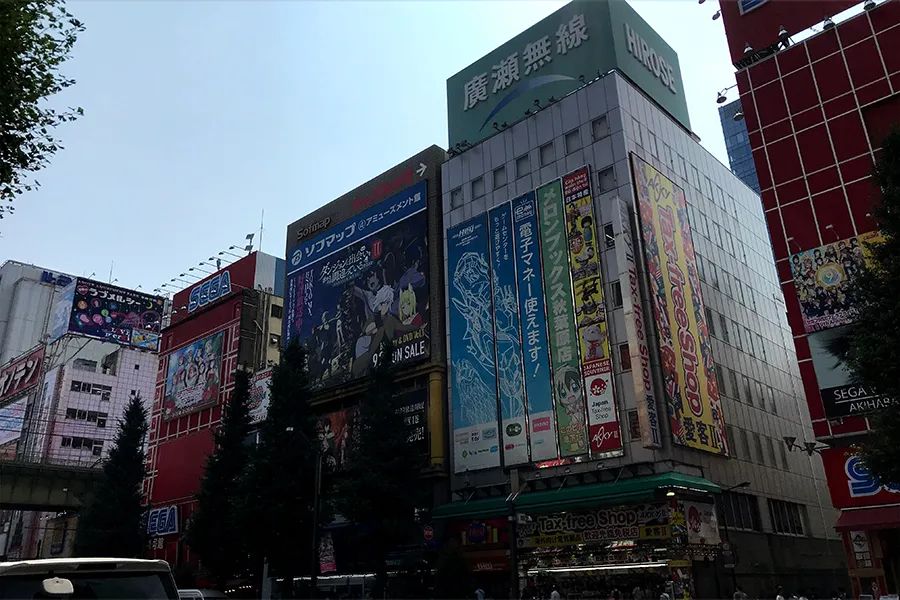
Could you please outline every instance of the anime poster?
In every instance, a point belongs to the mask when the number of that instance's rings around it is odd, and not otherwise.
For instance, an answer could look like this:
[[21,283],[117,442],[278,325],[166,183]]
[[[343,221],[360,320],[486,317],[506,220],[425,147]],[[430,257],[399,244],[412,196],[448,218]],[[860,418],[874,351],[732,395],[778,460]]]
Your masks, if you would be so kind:
[[645,255],[663,374],[663,386],[673,438],[676,443],[696,449],[728,456],[724,417],[720,401],[696,262],[683,190],[649,164],[632,154],[632,167]]
[[588,454],[588,444],[583,383],[580,366],[579,345],[576,335],[574,310],[568,256],[565,215],[563,211],[562,187],[559,179],[537,189],[544,282],[544,292],[546,299],[553,390],[555,395],[555,407],[560,455],[565,457]]
[[542,287],[543,271],[540,260],[539,233],[534,191],[515,199],[511,202],[515,245],[516,270],[518,285],[518,304],[521,318],[523,366],[526,406],[528,415],[531,458],[536,462],[557,458],[556,437],[556,423],[553,413],[553,399],[549,366],[549,355],[545,301]]
[[596,230],[588,167],[583,167],[562,178],[566,229],[568,242],[569,265],[574,291],[575,316],[581,361],[580,368],[587,399],[587,412],[591,454],[596,457],[622,455],[622,442],[613,389],[612,364]]
[[323,466],[332,472],[337,472],[346,468],[348,459],[358,432],[358,425],[359,411],[358,407],[343,409],[326,414],[318,418],[316,425],[316,432],[320,445],[323,458]]
[[447,261],[449,357],[450,369],[450,394],[453,434],[454,468],[456,473],[500,466],[498,430],[497,395],[491,278],[488,251],[489,240],[487,215],[483,214],[447,230]]
[[526,425],[525,402],[522,369],[522,357],[521,332],[517,291],[510,203],[505,203],[489,211],[491,271],[492,289],[494,308],[494,334],[501,422],[501,431],[503,464],[508,466],[527,463],[529,459]]
[[[67,331],[124,345],[137,347],[156,351],[158,347],[164,301],[162,297],[153,296],[99,282],[76,278]],[[58,333],[55,322],[53,333]],[[64,293],[60,303],[68,295]]]
[[169,355],[163,409],[163,417],[169,420],[211,405],[217,402],[222,383],[221,368],[224,338],[224,332],[220,331],[176,350]]
[[867,257],[866,243],[877,243],[882,238],[878,232],[871,232],[839,241],[791,255],[791,269],[800,305],[805,331],[810,333],[849,324],[855,320],[853,308],[858,302],[855,279],[865,266]]
[[296,339],[307,346],[309,353],[309,372],[312,386],[319,389],[343,383],[366,375],[377,360],[382,340],[392,342],[394,364],[407,364],[429,357],[429,301],[426,202],[426,185],[422,182],[358,214],[352,221],[340,224],[304,242],[289,254],[293,270],[288,275],[285,328],[286,343]]
[[267,415],[270,399],[270,389],[272,374],[272,369],[265,369],[254,374],[250,382],[250,400],[248,406],[251,424],[259,423],[265,420]]

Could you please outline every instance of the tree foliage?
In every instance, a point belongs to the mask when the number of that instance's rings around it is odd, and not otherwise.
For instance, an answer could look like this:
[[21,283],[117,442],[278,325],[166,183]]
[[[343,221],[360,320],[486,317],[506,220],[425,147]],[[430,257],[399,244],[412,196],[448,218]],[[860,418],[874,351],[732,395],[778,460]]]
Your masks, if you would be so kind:
[[250,449],[246,442],[250,431],[249,401],[250,393],[250,374],[240,369],[235,372],[235,386],[215,436],[215,449],[208,459],[197,500],[197,508],[192,515],[190,527],[187,532],[187,542],[200,556],[202,566],[222,590],[229,579],[236,577],[247,566],[247,552],[244,535],[239,534],[246,529],[241,508],[244,500],[245,479],[249,463]]
[[[900,130],[895,130],[885,139],[873,178],[882,192],[882,202],[874,213],[884,240],[868,247],[872,255],[857,282],[858,290],[857,321],[851,326],[843,344],[838,344],[830,349],[844,358],[859,383],[875,388],[889,398],[900,399]],[[897,443],[896,433],[900,430],[900,406],[895,405],[870,416],[874,431],[860,444],[860,454],[865,464],[885,482],[900,482],[900,447]]]
[[141,488],[145,473],[144,462],[145,457],[143,445],[148,428],[146,411],[139,394],[131,399],[119,424],[114,444],[103,467],[103,475],[96,487],[93,499],[79,519],[75,550],[78,556],[142,557],[145,535],[142,516],[145,510],[141,499]]
[[15,209],[10,204],[15,197],[38,186],[40,182],[30,180],[28,176],[45,167],[56,152],[62,148],[53,130],[62,123],[73,121],[84,112],[80,108],[56,109],[48,107],[44,101],[76,82],[60,73],[60,67],[67,59],[79,33],[84,30],[83,24],[67,11],[64,0],[3,0],[0,4],[0,216]]
[[386,341],[380,351],[381,360],[370,376],[366,392],[360,404],[357,434],[351,440],[346,472],[335,480],[333,495],[333,507],[355,525],[360,547],[366,548],[376,575],[375,597],[379,597],[384,588],[388,552],[413,540],[420,540],[414,518],[416,507],[423,505],[423,486],[418,485],[422,459],[415,446],[409,442],[404,416],[401,412],[402,400],[396,393],[394,369],[391,363],[392,348]]

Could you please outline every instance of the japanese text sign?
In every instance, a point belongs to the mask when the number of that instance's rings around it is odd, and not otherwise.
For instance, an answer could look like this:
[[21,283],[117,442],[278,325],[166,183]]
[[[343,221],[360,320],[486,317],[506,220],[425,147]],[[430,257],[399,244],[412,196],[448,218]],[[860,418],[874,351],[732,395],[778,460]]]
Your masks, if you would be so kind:
[[26,392],[37,385],[40,380],[40,373],[45,351],[44,345],[40,345],[26,354],[15,359],[0,368],[0,406],[4,405],[8,399]]

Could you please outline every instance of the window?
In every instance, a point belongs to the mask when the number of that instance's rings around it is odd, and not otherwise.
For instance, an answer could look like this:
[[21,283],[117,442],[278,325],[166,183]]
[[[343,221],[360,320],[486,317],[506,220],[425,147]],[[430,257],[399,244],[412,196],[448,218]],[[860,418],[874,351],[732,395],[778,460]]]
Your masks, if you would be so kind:
[[98,445],[93,446],[92,450],[92,454],[95,456],[101,456],[103,447],[102,442],[99,442]]
[[131,389],[129,394],[131,398],[133,398],[137,396],[137,390],[135,389]]
[[603,138],[609,135],[610,131],[609,130],[608,120],[606,116],[602,116],[592,121],[592,136],[595,141]]
[[722,334],[722,338],[726,343],[730,343],[730,338],[728,328],[728,322],[725,316],[720,314],[719,316],[720,326],[720,330]]
[[98,365],[97,361],[79,358],[73,361],[73,369],[78,370],[93,372],[97,372],[96,371]]
[[493,170],[493,189],[497,189],[506,185],[507,183],[507,175],[505,166],[501,166]]
[[763,339],[761,335],[757,333],[756,335],[757,343],[756,347],[758,352],[760,353],[762,359],[764,360],[767,358],[766,347]]
[[746,375],[742,376],[743,390],[743,398],[749,405],[753,406],[752,387],[750,380]]
[[732,321],[732,326],[735,336],[735,344],[739,349],[743,351],[743,344],[741,336],[741,327],[736,322]]
[[741,434],[741,443],[742,451],[743,455],[746,460],[752,460],[751,452],[750,451],[749,434],[744,430],[739,430]]
[[787,453],[785,444],[781,443],[776,443],[776,445],[779,449],[779,452],[781,459],[782,468],[785,470],[789,470]]
[[270,313],[272,318],[282,319],[283,315],[283,306],[272,304]]
[[457,188],[450,191],[450,208],[454,209],[458,208],[462,206],[464,202],[463,197],[462,188]]
[[687,180],[687,168],[685,159],[682,155],[678,154],[679,163],[680,167],[680,173],[683,179]]
[[72,438],[70,437],[65,436],[61,438],[61,447],[71,447],[72,445]]
[[89,422],[96,422],[98,414],[96,411],[88,411],[87,414],[86,420]]
[[106,413],[99,413],[97,420],[97,427],[101,428],[105,428],[107,424],[107,420],[108,416]]
[[515,162],[516,166],[516,175],[518,179],[530,173],[530,162],[527,154],[517,158]]
[[540,164],[542,167],[547,166],[554,162],[556,158],[554,144],[552,142],[542,145],[539,150]]
[[631,362],[630,352],[628,343],[623,343],[618,346],[619,359],[622,371],[624,372],[631,371],[632,367]]
[[804,535],[803,516],[803,507],[795,503],[772,499],[768,499],[768,504],[773,531],[777,533],[791,535]]
[[737,529],[741,529],[757,531],[761,531],[761,522],[757,497],[749,494],[743,494],[732,492],[723,492],[717,504],[717,510],[719,519],[730,527]]
[[702,255],[696,254],[699,276],[701,282],[706,282],[706,272],[705,261]]
[[748,350],[751,356],[756,356],[756,349],[755,349],[753,336],[748,327],[744,327],[744,340],[746,340]]
[[739,387],[736,372],[730,369],[728,370],[729,378],[731,383],[732,397],[739,398]]
[[769,386],[766,386],[766,399],[768,400],[768,404],[772,413],[776,415],[778,414],[777,405],[775,401],[773,388]]
[[720,365],[716,364],[715,366],[716,378],[719,391],[724,391],[725,385],[725,381],[723,372],[724,368]]
[[733,457],[737,458],[737,450],[735,440],[734,428],[730,425],[726,425],[726,433],[727,443]]
[[658,157],[658,153],[657,140],[656,136],[648,130],[648,143],[650,152],[654,157]]
[[71,384],[71,391],[86,393],[91,393],[91,384],[89,383],[77,381],[73,380]]
[[716,336],[716,332],[715,328],[714,321],[711,309],[707,306],[705,308],[705,312],[706,322],[707,322],[710,335]]
[[65,418],[68,419],[75,419],[77,418],[75,409],[69,408],[70,409],[66,409]]
[[138,370],[140,369],[140,365],[139,364],[135,364],[134,366],[134,370]]
[[694,165],[691,165],[692,173],[692,179],[691,183],[695,189],[700,190],[700,182],[699,173],[697,169]]
[[616,182],[615,173],[613,167],[609,167],[603,170],[598,173],[600,193],[607,192],[613,190],[616,186]]
[[485,185],[483,177],[480,176],[473,180],[472,181],[472,194],[473,198],[479,198],[485,196]]
[[613,308],[617,308],[623,306],[623,300],[622,295],[621,284],[618,280],[611,283],[611,296],[613,304]]
[[640,424],[638,412],[637,410],[629,410],[628,413],[628,419],[629,433],[632,440],[640,440],[641,438]]
[[755,449],[756,457],[758,464],[765,465],[765,458],[762,445],[761,439],[758,433],[753,432],[754,445]]
[[636,119],[632,117],[633,134],[635,141],[638,145],[643,146],[643,142],[641,134],[641,130],[640,123]]
[[582,148],[582,144],[579,130],[576,129],[566,134],[564,139],[565,143],[565,149],[567,154],[570,154]]
[[773,467],[777,467],[776,454],[774,441],[771,437],[767,437],[767,446],[766,448],[769,460],[769,464]]

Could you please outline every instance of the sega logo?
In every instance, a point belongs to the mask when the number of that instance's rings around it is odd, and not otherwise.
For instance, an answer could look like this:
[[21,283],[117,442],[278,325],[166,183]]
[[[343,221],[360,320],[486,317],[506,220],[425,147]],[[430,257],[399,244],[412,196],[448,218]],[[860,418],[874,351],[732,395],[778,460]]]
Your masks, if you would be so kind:
[[879,477],[870,471],[861,461],[858,456],[850,456],[845,463],[845,472],[848,478],[848,484],[851,498],[862,497],[875,495],[883,490],[890,493],[900,493],[900,487],[896,484],[886,484],[881,481]]
[[190,293],[188,307],[188,312],[192,312],[197,309],[213,302],[227,295],[231,292],[230,272],[226,270],[220,274],[193,288]]

